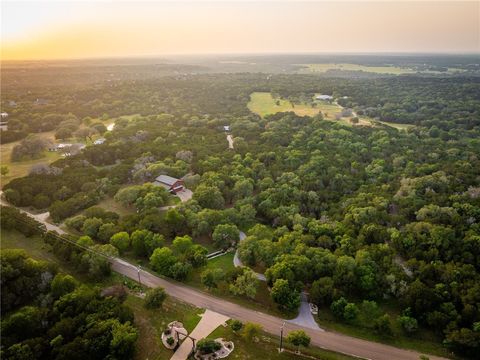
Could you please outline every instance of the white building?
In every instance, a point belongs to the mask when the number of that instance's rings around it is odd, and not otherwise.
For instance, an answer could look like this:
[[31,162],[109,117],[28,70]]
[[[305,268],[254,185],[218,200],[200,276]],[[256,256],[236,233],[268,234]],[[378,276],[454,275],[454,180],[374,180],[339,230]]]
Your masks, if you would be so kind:
[[333,96],[329,95],[322,94],[317,96],[316,95],[316,100],[330,101],[333,100]]

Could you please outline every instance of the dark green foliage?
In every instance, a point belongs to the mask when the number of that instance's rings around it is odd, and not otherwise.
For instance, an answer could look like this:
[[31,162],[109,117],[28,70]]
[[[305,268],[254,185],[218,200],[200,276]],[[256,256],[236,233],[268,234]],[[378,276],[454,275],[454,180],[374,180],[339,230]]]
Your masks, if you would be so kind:
[[[79,359],[83,358],[96,359],[114,358],[119,359],[130,359],[133,355],[138,332],[132,325],[133,317],[131,310],[127,308],[115,297],[101,297],[99,289],[82,286],[77,287],[77,282],[72,276],[57,274],[52,281],[52,276],[48,276],[46,270],[50,265],[26,257],[21,251],[11,250],[2,250],[2,311],[9,311],[7,315],[2,317],[2,357],[9,359]],[[9,299],[4,302],[4,296],[8,291]],[[27,303],[31,305],[21,307]]]
[[237,332],[241,330],[243,326],[243,323],[241,321],[237,320],[232,320],[230,324],[231,327],[233,331]]
[[202,339],[197,343],[196,348],[202,354],[209,354],[213,353],[221,348],[221,344],[216,341],[213,339],[204,338],[206,339]]

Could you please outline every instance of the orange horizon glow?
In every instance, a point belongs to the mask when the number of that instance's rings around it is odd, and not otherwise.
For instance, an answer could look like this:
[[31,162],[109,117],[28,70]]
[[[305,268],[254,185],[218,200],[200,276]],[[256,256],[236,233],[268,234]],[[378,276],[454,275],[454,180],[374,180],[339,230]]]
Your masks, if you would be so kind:
[[169,2],[69,3],[41,2],[33,5],[29,3],[2,3],[2,60],[28,60],[144,56],[159,56],[169,54],[257,53],[362,52],[433,52],[480,53],[480,2],[361,2],[217,2],[213,3],[193,2],[173,3]]

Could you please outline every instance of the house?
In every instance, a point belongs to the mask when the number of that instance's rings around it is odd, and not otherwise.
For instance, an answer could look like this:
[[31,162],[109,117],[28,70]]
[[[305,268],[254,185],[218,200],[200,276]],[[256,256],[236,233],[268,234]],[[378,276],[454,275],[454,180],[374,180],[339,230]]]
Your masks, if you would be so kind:
[[8,118],[9,114],[6,112],[1,112],[0,117],[1,115],[1,119],[5,119]]
[[7,131],[8,129],[8,113],[4,112],[1,113],[0,124],[0,131]]
[[317,98],[314,99],[318,100],[329,101],[333,100],[333,96],[329,95],[322,94],[315,97]]
[[105,138],[99,138],[94,141],[94,145],[99,145],[103,144],[106,140]]
[[224,126],[223,127],[223,128],[225,132],[229,132],[230,130],[230,126],[226,125]]
[[184,183],[182,179],[179,179],[171,177],[167,175],[160,175],[155,179],[154,184],[157,185],[162,186],[169,191],[173,193],[181,192],[184,188]]
[[44,105],[48,104],[49,101],[47,99],[37,98],[33,103],[33,105]]

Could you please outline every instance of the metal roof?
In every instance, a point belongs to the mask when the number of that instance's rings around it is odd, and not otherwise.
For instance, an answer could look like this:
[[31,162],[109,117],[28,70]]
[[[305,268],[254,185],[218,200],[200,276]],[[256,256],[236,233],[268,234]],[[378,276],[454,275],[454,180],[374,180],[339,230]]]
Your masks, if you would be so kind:
[[161,183],[163,183],[171,186],[172,185],[176,182],[180,180],[175,178],[174,178],[167,175],[159,175],[155,180]]

